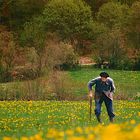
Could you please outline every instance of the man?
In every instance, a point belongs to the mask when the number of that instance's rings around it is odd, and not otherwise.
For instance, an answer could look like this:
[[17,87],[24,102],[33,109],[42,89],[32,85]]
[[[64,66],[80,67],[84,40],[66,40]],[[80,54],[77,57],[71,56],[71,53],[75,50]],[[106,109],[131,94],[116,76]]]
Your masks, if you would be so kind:
[[114,120],[115,114],[114,116],[113,109],[113,94],[115,90],[114,82],[113,79],[110,78],[108,73],[104,72],[101,72],[99,77],[95,78],[88,82],[89,96],[92,97],[93,95],[92,90],[92,86],[96,85],[95,86],[95,97],[94,95],[95,99],[95,114],[99,123],[102,123],[100,116],[101,114],[101,107],[103,102],[104,102],[106,107],[110,122],[113,122]]

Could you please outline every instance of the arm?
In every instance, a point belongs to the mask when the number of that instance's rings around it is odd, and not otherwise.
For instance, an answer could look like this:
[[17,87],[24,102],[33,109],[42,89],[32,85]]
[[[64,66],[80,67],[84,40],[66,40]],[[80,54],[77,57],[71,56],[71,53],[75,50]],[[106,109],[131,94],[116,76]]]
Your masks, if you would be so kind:
[[92,90],[92,86],[96,84],[96,80],[98,79],[93,79],[89,81],[88,84],[88,90],[91,91]]
[[115,91],[115,87],[113,79],[111,82],[111,88],[110,92],[114,93]]
[[96,84],[96,79],[93,79],[89,81],[88,84],[89,96],[92,97],[93,95],[92,90],[92,86]]

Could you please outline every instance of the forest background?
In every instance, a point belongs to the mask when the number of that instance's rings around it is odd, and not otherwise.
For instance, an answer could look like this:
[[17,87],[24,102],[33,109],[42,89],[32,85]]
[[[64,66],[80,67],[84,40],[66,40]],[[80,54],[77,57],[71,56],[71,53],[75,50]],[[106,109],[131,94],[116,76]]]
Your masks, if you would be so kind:
[[[42,80],[37,79],[39,78],[47,76],[47,83],[54,83],[46,91],[50,93],[63,93],[64,87],[68,86],[59,83],[63,81],[70,81],[66,84],[71,87],[71,81],[65,73],[61,74],[60,70],[76,70],[82,67],[80,59],[82,57],[86,57],[90,58],[93,65],[91,67],[104,69],[125,70],[133,71],[140,70],[140,4],[140,0],[60,0],[1,0],[0,3],[0,82],[3,83],[13,81],[13,84],[6,86],[1,85],[1,91],[2,95],[1,100],[10,99],[21,99],[19,97],[22,90],[16,91],[12,95],[9,89],[18,89],[14,87],[20,87],[18,82],[27,80],[29,92],[34,94],[40,91],[35,85],[42,85]],[[30,93],[29,99],[34,99],[36,95],[31,95]],[[41,92],[42,94],[44,88],[41,87]],[[94,75],[96,73],[96,69],[93,74]],[[31,81],[35,79],[37,81]]]

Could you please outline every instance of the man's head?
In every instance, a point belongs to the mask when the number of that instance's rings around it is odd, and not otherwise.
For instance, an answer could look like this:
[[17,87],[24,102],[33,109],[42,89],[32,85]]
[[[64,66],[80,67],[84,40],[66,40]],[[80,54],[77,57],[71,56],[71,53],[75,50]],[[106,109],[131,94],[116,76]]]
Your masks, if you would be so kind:
[[104,82],[106,82],[107,78],[108,76],[109,78],[109,74],[103,71],[103,72],[100,73],[101,80]]

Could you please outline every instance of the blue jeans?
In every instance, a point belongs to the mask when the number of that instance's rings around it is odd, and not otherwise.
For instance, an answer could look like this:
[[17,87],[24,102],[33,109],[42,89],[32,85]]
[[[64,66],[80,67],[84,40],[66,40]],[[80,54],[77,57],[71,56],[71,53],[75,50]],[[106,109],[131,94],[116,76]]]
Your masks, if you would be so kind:
[[101,97],[96,99],[95,97],[95,114],[97,117],[100,116],[101,112],[101,107],[103,102],[104,102],[107,110],[108,116],[111,118],[115,117],[115,114],[113,112],[113,104],[112,100],[108,98],[105,94],[103,94],[100,96]]

